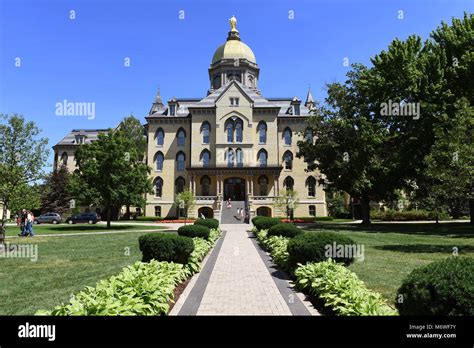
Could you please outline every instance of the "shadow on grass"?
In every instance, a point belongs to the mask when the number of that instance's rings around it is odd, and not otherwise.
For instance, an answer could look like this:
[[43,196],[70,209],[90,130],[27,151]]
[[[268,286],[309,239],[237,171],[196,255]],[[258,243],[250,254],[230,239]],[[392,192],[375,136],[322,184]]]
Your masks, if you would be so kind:
[[[99,231],[126,230],[130,230],[143,229],[143,227],[135,225],[113,225],[113,223],[109,229],[104,225],[74,224],[71,225],[48,226],[48,230],[53,231],[70,232],[75,231],[73,232],[86,231]],[[156,225],[156,229],[160,229],[160,227]],[[39,226],[44,226],[43,224]]]
[[318,223],[307,227],[304,230],[315,231],[339,231],[350,232],[383,233],[397,233],[404,234],[427,235],[433,235],[446,236],[462,238],[474,238],[474,226],[467,223],[446,223],[442,224],[428,223],[378,223],[369,225],[355,224]]
[[440,253],[453,254],[453,248],[457,248],[457,253],[469,253],[474,252],[474,246],[468,245],[463,245],[459,246],[453,245],[452,246],[446,245],[441,245],[419,244],[408,244],[404,245],[390,245],[374,246],[373,248],[375,249],[407,253]]

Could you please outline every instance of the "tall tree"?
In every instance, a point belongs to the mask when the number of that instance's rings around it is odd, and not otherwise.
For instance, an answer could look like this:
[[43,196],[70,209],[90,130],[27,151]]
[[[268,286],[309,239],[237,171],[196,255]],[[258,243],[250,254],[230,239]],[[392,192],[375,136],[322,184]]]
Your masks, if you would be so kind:
[[185,223],[186,225],[186,220],[188,216],[188,212],[195,206],[195,197],[190,189],[185,189],[183,192],[179,193],[175,196],[175,200],[174,204],[176,209],[178,213],[178,218],[180,214],[181,213],[179,213],[182,209],[184,213]]
[[281,209],[281,210],[285,210],[286,214],[288,220],[292,220],[294,216],[294,212],[296,208],[299,203],[298,194],[296,191],[290,189],[288,190],[282,190],[275,200],[275,206]]
[[[137,154],[137,159],[141,161],[146,157],[147,145],[147,139],[145,135],[145,130],[140,121],[132,115],[123,119],[120,124],[118,128],[124,132],[130,140],[131,146],[133,147],[133,151]],[[144,195],[135,195],[133,188],[137,185],[134,181],[129,182],[130,188],[127,192],[131,193],[125,199],[124,203],[126,206],[126,211],[125,218],[128,219],[130,218],[130,206],[142,207],[146,203]]]
[[32,121],[26,122],[24,117],[16,114],[10,116],[1,114],[0,120],[0,200],[3,204],[3,212],[0,231],[0,243],[4,243],[5,232],[6,214],[12,203],[19,200],[23,194],[28,194],[27,189],[30,184],[34,183],[42,178],[44,174],[43,170],[49,151],[46,147],[48,142],[46,138],[39,137],[40,133],[40,129]]
[[46,178],[44,186],[44,191],[41,197],[41,206],[42,212],[55,212],[61,215],[70,211],[70,202],[72,197],[68,191],[70,175],[66,166],[61,165],[58,169],[49,174]]
[[77,168],[72,175],[70,187],[72,195],[82,204],[90,204],[101,205],[105,208],[108,229],[111,224],[111,211],[113,207],[120,207],[130,202],[137,202],[143,199],[143,195],[152,192],[152,186],[151,181],[148,177],[150,169],[142,160],[143,154],[133,145],[133,141],[123,129],[118,130],[104,134],[100,134],[97,141],[81,146],[76,153]]

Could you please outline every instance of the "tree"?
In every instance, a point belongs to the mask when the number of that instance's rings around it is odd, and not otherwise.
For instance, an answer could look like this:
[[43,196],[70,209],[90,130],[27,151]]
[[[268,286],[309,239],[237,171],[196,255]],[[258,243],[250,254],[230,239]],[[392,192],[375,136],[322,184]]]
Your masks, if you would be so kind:
[[35,183],[33,184],[28,184],[22,183],[17,189],[18,194],[12,197],[9,206],[9,210],[13,213],[18,212],[22,209],[32,210],[31,211],[39,209],[41,205],[41,194],[44,190],[44,185]]
[[289,189],[287,190],[283,190],[279,193],[281,194],[275,198],[275,206],[281,209],[282,211],[284,208],[288,220],[293,220],[294,215],[294,211],[296,208],[299,202],[298,195],[296,191]]
[[185,223],[186,225],[186,220],[188,216],[188,212],[195,206],[195,197],[192,192],[191,190],[187,189],[182,192],[177,194],[175,197],[175,207],[178,213],[178,217],[179,219],[180,211],[182,210],[184,211]]
[[41,198],[41,206],[42,212],[55,212],[61,215],[70,211],[70,202],[72,198],[68,190],[70,178],[70,175],[66,166],[62,165],[59,168],[48,175],[45,181],[44,188],[44,192]]
[[150,168],[142,160],[143,156],[134,145],[133,141],[123,129],[99,135],[98,140],[81,146],[76,153],[77,168],[72,175],[70,187],[72,195],[82,204],[102,205],[105,209],[108,229],[111,224],[111,212],[114,207],[120,207],[131,202],[138,202],[143,199],[144,194],[152,192],[152,184],[149,178]]
[[23,116],[15,114],[10,116],[1,114],[0,120],[0,200],[3,204],[3,212],[0,231],[0,243],[4,243],[6,227],[6,213],[10,208],[12,203],[18,202],[25,194],[29,195],[28,189],[29,185],[41,179],[44,173],[42,168],[45,164],[49,151],[46,147],[48,142],[46,138],[39,138],[40,130],[33,122],[26,122]]
[[[131,115],[123,119],[118,127],[118,129],[122,130],[127,136],[130,140],[133,147],[133,151],[137,154],[137,160],[142,161],[145,157],[147,149],[147,139],[145,135],[145,131],[139,120]],[[124,203],[126,206],[126,211],[125,218],[128,219],[130,218],[130,206],[136,206],[141,207],[146,204],[145,197],[142,195],[135,195],[133,187],[137,186],[135,182],[130,182],[130,190],[125,191],[132,193],[126,197]]]

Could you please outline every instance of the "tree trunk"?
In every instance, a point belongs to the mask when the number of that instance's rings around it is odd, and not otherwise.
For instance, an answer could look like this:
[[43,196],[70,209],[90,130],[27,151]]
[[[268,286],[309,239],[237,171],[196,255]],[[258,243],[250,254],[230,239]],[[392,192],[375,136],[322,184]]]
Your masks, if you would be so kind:
[[2,217],[0,229],[0,245],[4,245],[5,243],[6,227],[6,223],[7,207],[7,203],[5,202],[3,202],[2,211]]
[[112,208],[110,204],[108,204],[107,207],[107,229],[110,229],[111,225],[111,210]]
[[127,205],[126,208],[125,218],[126,220],[130,220],[130,205]]
[[362,220],[362,224],[369,224],[371,223],[370,218],[370,207],[369,203],[370,201],[368,193],[363,193],[361,197],[361,204]]
[[471,198],[469,201],[470,218],[470,224],[473,224],[474,226],[474,199]]

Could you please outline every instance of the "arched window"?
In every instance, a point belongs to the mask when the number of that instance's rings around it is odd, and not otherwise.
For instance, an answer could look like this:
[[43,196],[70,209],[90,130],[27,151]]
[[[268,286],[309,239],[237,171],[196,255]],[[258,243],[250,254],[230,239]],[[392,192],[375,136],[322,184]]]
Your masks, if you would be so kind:
[[177,171],[184,171],[185,169],[185,157],[184,153],[180,152],[179,152],[176,157],[177,165]]
[[309,128],[307,128],[305,132],[305,140],[310,143],[313,143],[314,135],[313,136],[313,131]]
[[183,192],[185,187],[185,182],[184,178],[180,177],[178,177],[175,182],[175,191],[177,194]]
[[201,127],[202,141],[203,144],[209,144],[210,140],[210,125],[208,122],[204,122]]
[[292,143],[292,132],[290,128],[285,128],[284,132],[283,133],[284,144],[287,145],[291,145]]
[[158,176],[155,180],[154,186],[155,190],[155,197],[162,197],[163,184],[163,180],[159,177]]
[[68,157],[68,156],[66,152],[63,152],[62,156],[61,154],[61,161],[63,165],[67,165]]
[[203,150],[201,153],[200,158],[201,156],[201,161],[203,165],[203,167],[208,167],[210,164],[210,157],[211,155],[209,151],[207,150]]
[[291,152],[290,151],[286,151],[284,154],[283,158],[285,167],[285,169],[290,170],[292,169],[293,156]]
[[288,176],[288,177],[285,178],[284,183],[284,187],[287,191],[289,190],[293,190],[294,185],[294,181],[293,178]]
[[237,165],[238,167],[242,167],[243,165],[243,151],[239,148],[238,150],[237,148],[235,155],[236,153],[236,159]]
[[228,167],[233,167],[234,165],[234,152],[233,150],[229,148],[226,152],[225,154],[225,158]]
[[226,125],[227,137],[227,142],[229,143],[233,143],[234,139],[234,125],[232,121],[230,120],[228,120]]
[[178,146],[184,146],[185,144],[186,133],[185,132],[182,128],[180,128],[177,133]]
[[210,194],[210,185],[211,181],[209,177],[207,176],[203,176],[201,179],[200,184],[201,182],[201,191],[203,196],[209,196]]
[[163,146],[164,142],[164,131],[160,128],[159,128],[156,133],[156,144],[159,146]]
[[235,123],[236,135],[236,142],[241,143],[243,140],[243,122],[239,119],[237,119]]
[[163,153],[159,152],[155,155],[156,170],[161,171],[163,170],[164,157]]
[[235,142],[237,142],[241,143],[243,140],[243,121],[239,118],[234,116],[227,120],[225,124],[225,130],[227,133],[227,139],[228,143],[233,143],[235,138]]
[[259,192],[260,196],[264,196],[268,195],[268,179],[267,177],[263,175],[264,176],[260,176],[258,180],[259,188]]
[[264,167],[268,165],[267,164],[268,155],[266,151],[262,149],[262,150],[259,151],[257,156],[258,160],[258,163],[260,167]]
[[310,176],[311,177],[308,177],[306,181],[306,185],[308,189],[308,196],[311,197],[315,197],[316,193],[316,180],[314,177]]
[[259,143],[262,144],[266,144],[267,140],[267,126],[265,122],[263,121],[261,121],[258,125]]

